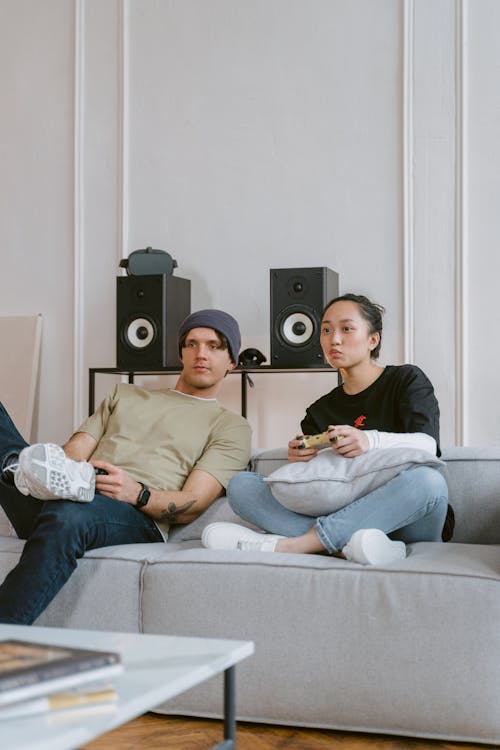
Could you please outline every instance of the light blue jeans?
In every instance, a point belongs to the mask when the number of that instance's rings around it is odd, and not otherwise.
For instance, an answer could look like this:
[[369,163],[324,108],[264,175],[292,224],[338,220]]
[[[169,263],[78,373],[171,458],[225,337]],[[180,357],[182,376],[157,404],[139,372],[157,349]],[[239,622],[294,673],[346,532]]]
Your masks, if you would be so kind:
[[322,544],[331,553],[341,551],[355,531],[362,528],[379,528],[392,538],[408,543],[420,541],[440,541],[448,504],[448,488],[444,477],[434,468],[420,466],[404,471],[384,485],[332,514],[315,518],[289,510],[277,501],[261,475],[250,472],[243,472],[234,476],[227,487],[227,495],[230,506],[241,518],[268,532],[288,537],[300,536],[314,526]]

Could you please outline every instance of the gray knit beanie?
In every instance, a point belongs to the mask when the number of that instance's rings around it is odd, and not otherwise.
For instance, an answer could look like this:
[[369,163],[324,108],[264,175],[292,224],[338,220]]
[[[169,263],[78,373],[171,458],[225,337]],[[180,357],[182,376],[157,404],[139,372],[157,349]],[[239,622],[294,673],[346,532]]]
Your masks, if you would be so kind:
[[228,342],[230,356],[234,364],[238,364],[238,357],[241,344],[241,339],[240,330],[237,321],[229,314],[223,311],[215,309],[206,309],[192,313],[186,317],[180,326],[178,334],[179,354],[181,354],[181,342],[185,336],[191,329],[201,327],[210,328],[225,336]]

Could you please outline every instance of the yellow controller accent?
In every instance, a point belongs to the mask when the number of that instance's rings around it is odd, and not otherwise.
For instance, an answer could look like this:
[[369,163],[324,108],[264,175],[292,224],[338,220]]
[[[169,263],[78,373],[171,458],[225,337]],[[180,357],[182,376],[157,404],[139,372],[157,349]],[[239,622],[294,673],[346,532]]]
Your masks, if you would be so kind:
[[329,433],[327,432],[322,433],[310,436],[306,436],[302,438],[302,445],[306,448],[317,447],[317,446],[330,443]]
[[302,447],[305,448],[317,447],[321,445],[329,445],[336,442],[345,436],[340,435],[329,439],[329,431],[324,432],[316,435],[306,436],[302,438]]

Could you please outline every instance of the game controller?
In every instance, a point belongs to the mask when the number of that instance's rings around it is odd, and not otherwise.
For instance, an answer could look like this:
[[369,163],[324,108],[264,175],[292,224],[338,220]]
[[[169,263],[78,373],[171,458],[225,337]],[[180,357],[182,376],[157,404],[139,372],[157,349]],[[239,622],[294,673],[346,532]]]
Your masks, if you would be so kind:
[[337,440],[344,436],[336,436],[332,438],[329,437],[329,431],[325,431],[325,432],[309,436],[305,436],[300,439],[302,444],[298,447],[304,448],[308,448],[317,447],[322,445],[326,445],[337,442]]

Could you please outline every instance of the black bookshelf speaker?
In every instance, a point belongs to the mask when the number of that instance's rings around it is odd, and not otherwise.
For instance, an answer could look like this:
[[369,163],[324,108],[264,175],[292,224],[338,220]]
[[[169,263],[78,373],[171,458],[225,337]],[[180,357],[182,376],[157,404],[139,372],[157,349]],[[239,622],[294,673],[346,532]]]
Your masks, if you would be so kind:
[[330,367],[325,363],[320,344],[319,331],[322,311],[328,302],[339,294],[339,278],[337,272],[325,267],[270,269],[271,352],[271,367],[288,368]]
[[117,368],[139,370],[158,369],[170,367],[180,367],[177,342],[177,334],[180,324],[186,316],[190,314],[191,301],[190,280],[165,274],[117,277]]

